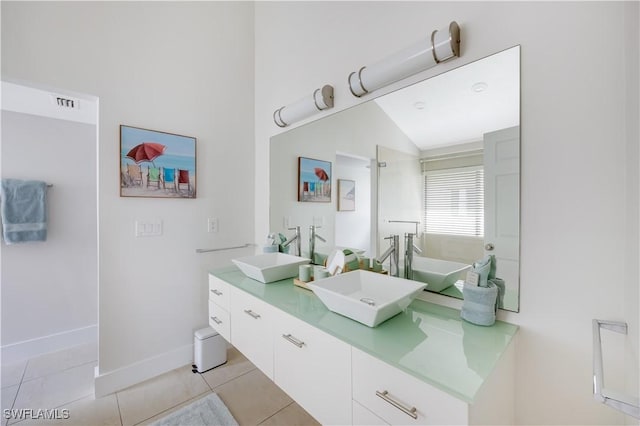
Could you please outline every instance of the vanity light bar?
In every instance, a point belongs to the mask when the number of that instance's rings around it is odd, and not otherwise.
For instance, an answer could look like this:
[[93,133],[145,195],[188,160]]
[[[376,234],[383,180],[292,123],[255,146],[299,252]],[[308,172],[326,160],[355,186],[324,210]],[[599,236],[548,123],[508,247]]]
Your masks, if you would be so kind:
[[363,66],[359,71],[351,73],[348,78],[349,87],[354,96],[359,97],[389,84],[430,68],[449,59],[460,56],[460,30],[458,24],[453,20],[447,29],[433,31],[430,38],[424,39],[407,48],[392,55],[370,66]]
[[320,89],[316,89],[312,95],[303,98],[289,105],[280,108],[274,111],[273,116],[274,122],[280,127],[285,127],[294,122],[308,117],[320,111],[334,107],[333,87],[330,85],[325,85]]

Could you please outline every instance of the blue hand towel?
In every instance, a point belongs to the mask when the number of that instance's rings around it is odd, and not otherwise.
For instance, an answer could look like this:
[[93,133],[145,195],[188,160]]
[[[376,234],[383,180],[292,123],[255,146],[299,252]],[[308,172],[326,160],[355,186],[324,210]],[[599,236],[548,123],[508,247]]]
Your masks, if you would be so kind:
[[463,303],[461,311],[461,318],[476,325],[489,326],[495,324],[496,314],[496,304],[498,292],[498,288],[493,283],[489,283],[489,287],[478,287],[465,283],[463,287]]
[[26,181],[14,179],[2,179],[1,188],[1,215],[3,227],[3,237],[6,244],[12,244],[33,241],[46,241],[47,233],[47,213],[46,198],[47,186],[45,182],[37,181]]
[[497,265],[496,264],[496,260],[495,255],[489,255],[490,263],[491,261],[490,270],[488,276],[488,280],[490,280],[496,278],[496,269]]
[[503,279],[499,278],[491,278],[490,277],[489,282],[496,286],[498,288],[497,307],[498,308],[503,308],[504,306],[504,299],[506,287],[505,286],[505,282]]

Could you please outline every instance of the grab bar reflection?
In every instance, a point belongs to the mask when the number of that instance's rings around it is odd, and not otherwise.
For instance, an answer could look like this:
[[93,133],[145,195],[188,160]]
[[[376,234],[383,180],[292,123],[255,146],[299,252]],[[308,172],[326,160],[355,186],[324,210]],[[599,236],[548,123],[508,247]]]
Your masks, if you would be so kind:
[[253,243],[246,243],[244,244],[245,245],[220,248],[206,249],[196,249],[196,253],[201,253],[212,252],[223,251],[228,250],[245,248],[255,246],[257,245]]
[[387,223],[401,223],[414,224],[415,226],[415,235],[418,235],[418,229],[420,222],[421,221],[417,221],[399,220],[387,220]]
[[602,349],[602,344],[600,332],[601,328],[617,332],[623,334],[627,334],[627,324],[623,322],[593,319],[592,323],[593,327],[593,391],[595,399],[611,407],[635,418],[640,419],[640,401],[636,398],[621,394],[617,392],[608,390],[604,388],[604,379]]

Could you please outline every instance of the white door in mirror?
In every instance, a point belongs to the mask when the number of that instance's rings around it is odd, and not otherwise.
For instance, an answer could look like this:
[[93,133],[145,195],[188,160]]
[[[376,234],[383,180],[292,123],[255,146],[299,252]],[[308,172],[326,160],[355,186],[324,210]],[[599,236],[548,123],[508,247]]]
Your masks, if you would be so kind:
[[519,126],[484,134],[484,216],[484,233],[486,254],[493,254],[499,267],[497,273],[499,278],[504,280],[508,289],[515,289],[518,283],[519,269],[519,201],[520,197],[519,184],[519,162],[520,157]]

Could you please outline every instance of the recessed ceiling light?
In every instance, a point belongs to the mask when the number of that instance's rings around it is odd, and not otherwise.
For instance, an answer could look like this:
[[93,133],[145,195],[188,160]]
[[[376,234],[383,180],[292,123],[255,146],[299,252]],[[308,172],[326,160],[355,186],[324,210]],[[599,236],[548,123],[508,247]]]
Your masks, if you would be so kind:
[[413,104],[414,108],[421,110],[425,108],[425,103],[421,101],[418,101]]
[[472,85],[472,90],[477,93],[479,93],[485,91],[488,87],[487,83],[483,82],[478,82]]

